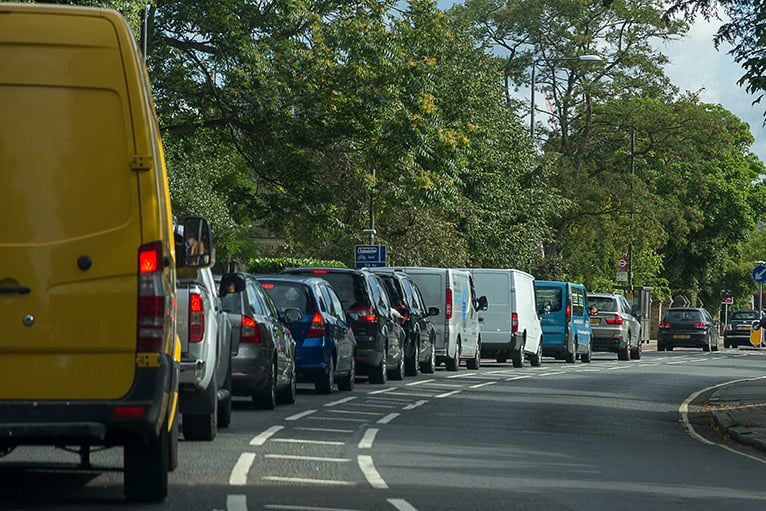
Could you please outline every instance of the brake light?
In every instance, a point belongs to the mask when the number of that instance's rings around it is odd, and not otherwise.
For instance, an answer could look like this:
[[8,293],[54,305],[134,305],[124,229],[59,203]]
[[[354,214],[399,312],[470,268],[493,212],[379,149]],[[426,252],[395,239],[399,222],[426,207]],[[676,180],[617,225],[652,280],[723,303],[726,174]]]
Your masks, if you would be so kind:
[[312,270],[311,273],[316,274],[326,274],[330,272],[328,270],[320,269],[315,269],[317,270]]
[[374,310],[370,307],[359,307],[361,308],[350,309],[349,313],[358,313],[358,321],[371,322],[377,322],[377,316]]
[[257,322],[251,318],[243,315],[241,320],[240,343],[248,343],[257,344],[261,342],[260,328]]
[[453,297],[451,287],[446,289],[445,312],[445,319],[449,321],[452,317],[453,311]]
[[190,303],[189,310],[189,342],[195,343],[203,341],[205,326],[205,320],[204,303],[201,294],[197,293],[190,293],[189,299]]
[[326,326],[320,313],[317,311],[312,318],[312,320],[306,335],[307,338],[312,337],[323,337],[326,333]]
[[518,323],[518,315],[515,311],[513,314],[512,312],[512,332],[517,332],[519,324]]
[[623,319],[619,314],[615,318],[611,319],[605,319],[605,322],[610,325],[623,325],[624,322]]
[[272,289],[274,288],[274,284],[268,283],[263,283],[261,284],[262,288],[267,289]]
[[662,328],[668,328],[671,326],[670,322],[666,321],[662,321],[659,326]]
[[569,322],[571,319],[571,304],[567,303],[565,310],[566,318],[566,322]]
[[693,324],[694,328],[700,329],[704,329],[706,328],[706,324],[704,322],[702,323],[698,323],[700,322]]
[[158,353],[162,351],[166,325],[166,317],[172,317],[167,309],[168,303],[166,303],[161,265],[162,251],[162,242],[154,242],[140,247],[138,257],[138,302],[136,350],[140,353]]

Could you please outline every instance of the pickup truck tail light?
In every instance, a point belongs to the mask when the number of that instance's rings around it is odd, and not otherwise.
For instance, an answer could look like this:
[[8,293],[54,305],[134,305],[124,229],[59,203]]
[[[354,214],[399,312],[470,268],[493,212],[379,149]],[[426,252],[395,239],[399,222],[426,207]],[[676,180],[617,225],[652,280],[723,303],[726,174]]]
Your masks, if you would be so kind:
[[306,337],[323,337],[326,332],[326,326],[320,313],[317,311],[312,318],[312,321],[306,334]]
[[168,304],[166,303],[163,279],[163,257],[162,244],[160,241],[140,246],[138,257],[138,303],[136,348],[138,353],[159,353],[163,351],[163,342],[165,338],[166,318],[172,317],[172,311],[168,310]]
[[622,317],[620,315],[616,315],[613,319],[605,319],[606,324],[611,325],[623,325],[624,321]]
[[204,303],[201,294],[197,293],[190,293],[189,298],[189,342],[194,343],[200,342],[204,339],[205,323],[205,318]]
[[518,330],[519,323],[518,318],[518,313],[514,312],[513,314],[512,312],[512,323],[511,328],[512,326],[512,332],[517,332]]
[[257,344],[261,342],[261,336],[260,327],[256,321],[251,318],[243,315],[241,320],[240,343],[248,343]]
[[453,296],[451,288],[446,288],[445,311],[445,319],[449,321],[452,317],[453,311]]

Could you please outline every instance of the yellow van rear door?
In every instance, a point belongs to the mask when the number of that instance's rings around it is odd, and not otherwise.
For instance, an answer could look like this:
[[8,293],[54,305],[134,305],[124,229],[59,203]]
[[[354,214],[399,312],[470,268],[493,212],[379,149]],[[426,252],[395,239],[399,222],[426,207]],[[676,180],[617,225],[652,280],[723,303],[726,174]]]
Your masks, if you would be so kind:
[[107,18],[13,9],[0,13],[0,177],[2,181],[0,220],[0,399],[116,399],[126,394],[133,384],[135,369],[138,249],[141,237],[137,176],[129,167],[134,144],[121,50],[112,24]]

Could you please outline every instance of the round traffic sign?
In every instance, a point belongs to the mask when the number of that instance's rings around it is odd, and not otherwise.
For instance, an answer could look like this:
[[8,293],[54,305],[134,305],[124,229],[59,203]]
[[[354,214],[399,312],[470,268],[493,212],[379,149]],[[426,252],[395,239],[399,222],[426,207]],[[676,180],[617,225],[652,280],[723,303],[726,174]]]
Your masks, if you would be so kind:
[[766,267],[759,265],[753,269],[752,273],[752,277],[756,283],[766,283]]
[[628,263],[627,260],[621,258],[618,263],[620,268],[622,269],[626,269],[628,267]]

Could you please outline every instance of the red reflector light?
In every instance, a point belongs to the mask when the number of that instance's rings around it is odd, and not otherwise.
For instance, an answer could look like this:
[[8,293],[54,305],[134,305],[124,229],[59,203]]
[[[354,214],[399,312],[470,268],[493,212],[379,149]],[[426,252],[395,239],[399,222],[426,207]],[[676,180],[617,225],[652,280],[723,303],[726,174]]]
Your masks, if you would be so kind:
[[146,406],[118,406],[113,409],[112,414],[113,419],[132,419],[141,418],[146,415]]

